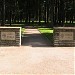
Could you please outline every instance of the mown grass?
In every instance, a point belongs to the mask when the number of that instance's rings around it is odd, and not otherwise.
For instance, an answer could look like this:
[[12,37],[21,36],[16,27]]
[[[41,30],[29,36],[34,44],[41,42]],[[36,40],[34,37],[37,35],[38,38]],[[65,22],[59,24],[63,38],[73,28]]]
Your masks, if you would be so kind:
[[25,28],[21,28],[21,34],[23,35],[25,32]]
[[53,29],[51,28],[38,28],[38,29],[44,37],[46,37],[53,45]]

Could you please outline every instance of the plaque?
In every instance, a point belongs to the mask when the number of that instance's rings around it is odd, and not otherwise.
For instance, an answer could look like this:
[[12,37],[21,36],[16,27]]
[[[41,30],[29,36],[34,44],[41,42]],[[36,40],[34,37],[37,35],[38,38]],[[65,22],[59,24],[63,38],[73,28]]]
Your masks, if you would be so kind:
[[15,32],[1,32],[1,40],[15,40]]
[[73,40],[73,32],[60,32],[59,35],[59,40]]

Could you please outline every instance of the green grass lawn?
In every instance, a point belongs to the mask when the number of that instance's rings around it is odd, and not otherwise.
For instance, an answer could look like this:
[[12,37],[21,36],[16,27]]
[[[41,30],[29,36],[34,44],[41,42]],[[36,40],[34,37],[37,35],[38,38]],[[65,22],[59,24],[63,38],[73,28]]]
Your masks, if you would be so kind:
[[38,30],[42,33],[40,34],[44,34],[42,35],[47,38],[52,44],[53,42],[53,29],[51,28],[38,28]]
[[23,35],[25,32],[25,28],[21,28],[21,34]]

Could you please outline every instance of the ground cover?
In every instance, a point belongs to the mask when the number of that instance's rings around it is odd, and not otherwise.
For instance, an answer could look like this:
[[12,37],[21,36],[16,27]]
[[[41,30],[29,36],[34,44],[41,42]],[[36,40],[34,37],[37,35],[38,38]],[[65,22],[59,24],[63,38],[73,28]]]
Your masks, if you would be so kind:
[[25,32],[25,28],[21,28],[21,34],[24,34]]
[[38,28],[38,29],[42,35],[52,43],[53,43],[53,29],[51,28]]

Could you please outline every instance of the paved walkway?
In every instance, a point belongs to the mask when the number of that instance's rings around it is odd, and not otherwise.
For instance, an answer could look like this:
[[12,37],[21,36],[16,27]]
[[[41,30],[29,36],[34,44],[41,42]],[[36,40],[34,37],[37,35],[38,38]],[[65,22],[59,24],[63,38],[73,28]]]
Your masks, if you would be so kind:
[[35,28],[30,28],[30,27],[24,30],[26,30],[24,37],[23,35],[22,44],[24,46],[39,47],[50,47],[50,43],[48,43],[49,41],[44,38],[39,31]]
[[39,30],[35,29],[30,28],[32,29],[27,28],[26,31],[26,33],[23,39],[23,42],[21,47],[0,47],[0,74],[11,74],[15,75],[13,74],[28,75],[65,75],[63,74],[68,75],[74,75],[74,47],[49,47],[49,43],[47,43],[47,42],[41,35],[38,31]]

